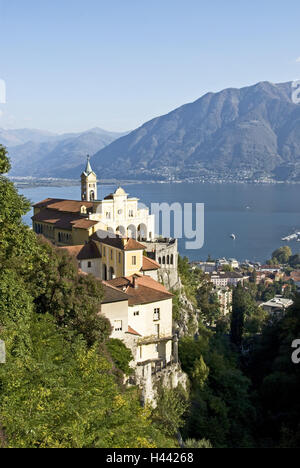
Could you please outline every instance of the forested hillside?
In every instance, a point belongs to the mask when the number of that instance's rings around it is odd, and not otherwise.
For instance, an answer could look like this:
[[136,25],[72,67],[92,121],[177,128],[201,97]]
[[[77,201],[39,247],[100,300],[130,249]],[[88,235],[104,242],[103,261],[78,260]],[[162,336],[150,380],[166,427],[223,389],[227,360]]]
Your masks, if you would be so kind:
[[258,306],[257,300],[262,297],[267,300],[275,295],[274,284],[264,288],[255,284],[254,275],[245,287],[239,286],[233,289],[233,312],[223,318],[212,287],[200,269],[190,270],[187,259],[180,259],[179,268],[184,288],[190,299],[196,303],[199,310],[199,331],[196,337],[188,335],[180,341],[180,358],[183,369],[189,376],[191,384],[188,410],[185,416],[185,425],[182,431],[184,439],[209,440],[213,447],[222,448],[256,447],[261,448],[300,448],[300,407],[298,395],[300,386],[300,364],[292,362],[293,342],[300,339],[300,298],[293,287],[285,292],[296,301],[283,317],[271,317]]

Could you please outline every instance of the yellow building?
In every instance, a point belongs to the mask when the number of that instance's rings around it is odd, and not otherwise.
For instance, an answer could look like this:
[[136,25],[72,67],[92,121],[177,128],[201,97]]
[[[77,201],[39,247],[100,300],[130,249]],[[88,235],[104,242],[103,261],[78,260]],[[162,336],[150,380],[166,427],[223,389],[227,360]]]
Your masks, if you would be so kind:
[[76,257],[79,267],[83,273],[92,274],[96,277],[103,280],[107,280],[125,276],[129,276],[136,273],[144,275],[149,275],[152,279],[157,280],[157,272],[161,266],[157,262],[149,258],[144,255],[145,247],[134,239],[130,238],[121,238],[120,236],[110,237],[105,237],[101,238],[100,233],[108,235],[106,231],[97,231],[86,244],[73,246],[63,246],[62,248],[68,251],[71,255]]

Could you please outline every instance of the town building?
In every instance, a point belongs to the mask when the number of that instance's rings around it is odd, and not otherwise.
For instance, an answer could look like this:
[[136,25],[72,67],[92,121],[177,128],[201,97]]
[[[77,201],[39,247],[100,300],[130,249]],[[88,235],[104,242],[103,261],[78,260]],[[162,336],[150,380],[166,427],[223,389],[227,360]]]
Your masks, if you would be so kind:
[[267,312],[272,315],[275,314],[283,313],[286,309],[292,305],[293,305],[293,300],[285,298],[284,297],[280,295],[276,295],[274,298],[264,303],[260,304],[260,308],[261,307]]
[[222,315],[225,316],[232,312],[232,305],[233,293],[231,288],[229,287],[221,287],[215,289],[215,292],[217,296],[221,311]]
[[249,280],[249,276],[244,276],[240,273],[236,272],[222,272],[222,271],[217,273],[213,273],[210,275],[210,279],[214,286],[217,287],[237,286],[239,283],[244,284],[246,280],[247,281]]

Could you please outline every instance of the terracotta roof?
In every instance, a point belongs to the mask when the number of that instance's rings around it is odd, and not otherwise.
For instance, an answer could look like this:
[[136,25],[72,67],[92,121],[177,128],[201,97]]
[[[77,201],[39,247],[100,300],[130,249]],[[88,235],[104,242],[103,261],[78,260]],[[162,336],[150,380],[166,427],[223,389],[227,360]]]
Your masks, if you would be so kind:
[[128,296],[117,288],[110,284],[106,281],[102,281],[102,284],[104,292],[104,296],[102,300],[102,304],[107,304],[117,302],[128,301]]
[[137,336],[143,336],[141,335],[132,328],[129,326],[128,327],[128,331],[127,333]]
[[98,224],[98,221],[88,220],[90,219],[80,217],[74,213],[61,212],[47,208],[44,208],[38,213],[33,216],[32,220],[36,222],[42,222],[54,225],[55,227],[68,230],[72,230],[72,227],[79,229],[88,229],[94,225]]
[[300,270],[294,270],[296,271],[292,271],[290,274],[290,277],[294,280],[292,281],[299,282],[300,280]]
[[101,255],[97,247],[94,242],[93,243],[92,241],[87,244],[83,245],[67,246],[61,247],[59,248],[65,250],[72,256],[76,257],[78,261],[82,260],[86,260],[98,258],[101,258]]
[[144,256],[143,259],[143,264],[142,271],[149,271],[158,270],[160,267],[159,263],[158,263],[154,260]]
[[114,286],[120,289],[128,295],[129,299],[129,306],[151,303],[169,299],[174,296],[162,285],[148,276],[132,275],[134,276],[128,277],[118,278],[108,281],[109,284]]
[[103,230],[99,230],[93,234],[92,239],[115,248],[126,251],[145,250],[145,246],[138,242],[134,239],[130,238],[124,238],[118,235],[114,234],[108,232]]
[[80,213],[82,205],[83,206],[87,208],[92,208],[94,203],[90,202],[72,200],[60,199],[48,198],[46,199],[33,205],[36,208],[46,208],[62,212],[75,213]]

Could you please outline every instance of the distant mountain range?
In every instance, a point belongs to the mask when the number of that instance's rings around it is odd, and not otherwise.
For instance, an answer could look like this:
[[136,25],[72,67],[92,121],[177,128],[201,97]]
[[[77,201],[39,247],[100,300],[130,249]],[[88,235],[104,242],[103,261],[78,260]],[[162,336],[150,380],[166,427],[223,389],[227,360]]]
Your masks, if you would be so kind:
[[[82,159],[87,152],[93,155],[92,164],[99,177],[105,178],[153,180],[204,180],[208,179],[237,180],[250,180],[271,178],[279,180],[300,181],[300,105],[292,102],[292,83],[274,84],[265,81],[261,83],[240,89],[227,89],[217,93],[209,93],[192,103],[187,104],[163,116],[155,118],[132,132],[122,136],[114,134],[102,134],[92,130],[83,134],[64,137],[35,133],[29,142],[24,142],[25,130],[5,138],[23,139],[23,144],[11,148],[14,174],[26,172],[30,175],[78,178],[83,166]],[[0,131],[0,143],[3,138]]]
[[93,166],[97,172],[108,177],[118,172],[119,177],[142,178],[176,179],[218,176],[220,178],[255,178],[272,177],[279,179],[300,180],[300,105],[292,102],[292,90],[291,83],[277,84],[262,82],[253,86],[237,89],[227,89],[218,93],[208,93],[193,103],[185,105],[161,117],[155,118],[129,134],[117,140],[97,153],[92,160]]
[[64,173],[66,178],[70,177],[69,170],[73,169],[78,166],[84,166],[87,154],[92,155],[124,134],[120,133],[109,132],[98,128],[95,128],[88,131],[76,134],[64,134],[60,135],[42,131],[25,129],[19,130],[4,130],[0,129],[0,143],[7,146],[12,164],[11,176],[59,177]]

